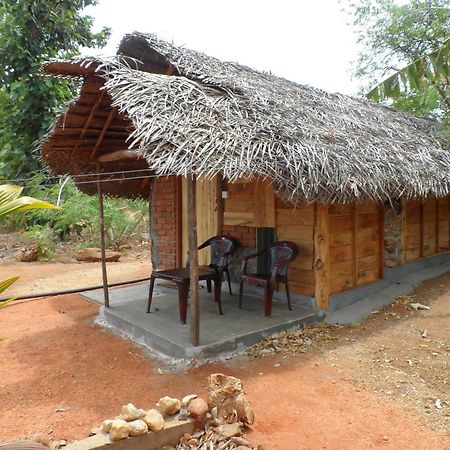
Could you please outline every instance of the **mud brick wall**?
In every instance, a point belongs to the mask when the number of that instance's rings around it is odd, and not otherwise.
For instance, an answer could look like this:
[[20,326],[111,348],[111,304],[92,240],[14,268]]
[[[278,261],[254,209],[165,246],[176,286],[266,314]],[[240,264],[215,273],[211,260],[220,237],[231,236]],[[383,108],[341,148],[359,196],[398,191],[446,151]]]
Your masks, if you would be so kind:
[[177,231],[176,227],[177,221],[177,191],[176,187],[177,177],[168,177],[166,178],[157,178],[156,182],[153,186],[153,190],[151,195],[152,209],[151,221],[152,223],[152,261],[154,265],[154,269],[162,270],[176,268],[177,264]]
[[402,216],[401,212],[398,213],[389,206],[384,207],[384,265],[390,268],[401,265],[402,249]]

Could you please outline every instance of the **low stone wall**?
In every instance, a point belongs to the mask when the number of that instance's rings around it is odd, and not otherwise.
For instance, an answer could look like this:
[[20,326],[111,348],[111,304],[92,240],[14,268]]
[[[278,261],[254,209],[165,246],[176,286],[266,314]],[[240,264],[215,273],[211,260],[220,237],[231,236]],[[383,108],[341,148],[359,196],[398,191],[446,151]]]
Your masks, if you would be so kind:
[[402,213],[396,211],[390,206],[385,206],[384,211],[384,266],[390,268],[401,265],[402,255]]

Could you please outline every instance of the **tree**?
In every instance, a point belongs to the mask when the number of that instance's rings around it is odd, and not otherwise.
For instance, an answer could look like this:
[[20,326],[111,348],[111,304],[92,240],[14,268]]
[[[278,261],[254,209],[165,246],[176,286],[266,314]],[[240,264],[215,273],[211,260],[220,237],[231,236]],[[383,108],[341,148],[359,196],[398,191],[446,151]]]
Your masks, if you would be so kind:
[[450,8],[447,0],[410,0],[406,3],[399,4],[393,0],[362,0],[356,3],[350,3],[347,9],[352,15],[361,49],[356,65],[355,76],[366,81],[364,91],[369,93],[369,97],[377,101],[391,97],[394,108],[421,115],[438,117],[443,124],[447,123],[450,109],[448,101],[450,92],[448,66],[449,50]]
[[81,11],[88,5],[95,5],[99,0],[0,0],[0,67],[4,70],[0,71],[0,176],[12,178],[29,174],[40,167],[40,162],[33,154],[33,146],[45,133],[63,104],[72,96],[75,88],[69,81],[52,79],[41,76],[40,70],[43,63],[52,58],[66,58],[79,54],[79,47],[83,46],[92,48],[104,46],[111,32],[107,27],[96,33],[92,32],[93,17],[82,15]]

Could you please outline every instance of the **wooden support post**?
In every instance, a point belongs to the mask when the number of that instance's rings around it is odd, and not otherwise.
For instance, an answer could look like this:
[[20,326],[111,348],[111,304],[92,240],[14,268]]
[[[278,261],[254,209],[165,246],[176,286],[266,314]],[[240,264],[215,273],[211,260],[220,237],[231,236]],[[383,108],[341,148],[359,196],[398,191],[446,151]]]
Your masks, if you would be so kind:
[[316,204],[315,211],[314,234],[314,263],[315,285],[315,295],[317,307],[324,310],[328,309],[329,294],[329,237],[328,214],[328,206],[323,204]]
[[97,165],[97,188],[99,204],[99,213],[100,235],[101,257],[102,273],[104,296],[104,303],[105,307],[109,308],[109,296],[107,275],[106,262],[105,239],[104,213],[103,190],[100,175],[100,167],[101,166]]
[[190,298],[189,302],[190,310],[190,320],[191,342],[193,346],[199,346],[199,285],[198,279],[199,275],[198,270],[197,218],[196,199],[196,176],[192,174],[192,177],[188,177],[187,183],[188,185],[188,237],[189,241],[190,269]]
[[223,235],[224,219],[224,200],[222,197],[222,187],[223,179],[221,175],[216,176],[216,203],[217,225],[217,235]]

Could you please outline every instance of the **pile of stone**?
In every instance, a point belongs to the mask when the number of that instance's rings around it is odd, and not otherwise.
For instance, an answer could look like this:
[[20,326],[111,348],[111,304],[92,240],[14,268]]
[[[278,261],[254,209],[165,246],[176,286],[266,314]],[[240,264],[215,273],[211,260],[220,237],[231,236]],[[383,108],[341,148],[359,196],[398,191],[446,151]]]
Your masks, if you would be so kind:
[[[185,396],[181,400],[169,397],[163,397],[149,410],[141,409],[131,403],[122,407],[121,413],[117,418],[104,420],[98,430],[109,434],[112,441],[126,439],[131,436],[136,436],[148,433],[149,431],[158,432],[164,429],[166,420],[186,420],[190,418],[195,420],[197,424],[197,431],[193,433],[185,433],[176,447],[165,447],[165,450],[208,450],[212,449],[227,450],[251,450],[255,449],[242,435],[246,426],[254,424],[254,414],[250,402],[246,399],[241,381],[239,379],[221,374],[213,374],[208,379],[208,397],[207,401],[195,394]],[[262,450],[262,446],[257,449]]]
[[188,405],[192,399],[197,397],[195,394],[184,397],[182,401],[167,396],[160,399],[151,409],[147,410],[137,408],[134,404],[130,403],[122,407],[121,415],[113,419],[108,419],[103,421],[100,428],[102,432],[109,433],[111,440],[115,441],[125,439],[131,436],[136,436],[148,433],[149,431],[158,432],[164,428],[165,422],[165,418],[178,414],[178,419],[182,420],[192,415]]
[[242,436],[244,428],[254,423],[254,414],[250,402],[246,399],[241,381],[239,379],[221,374],[213,374],[208,379],[208,405],[203,405],[203,409],[190,408],[201,414],[196,418],[203,420],[202,429],[191,435],[186,433],[175,450],[190,450],[194,449],[203,450],[217,449],[222,450],[251,450],[255,448],[263,450],[262,446],[254,447]]

